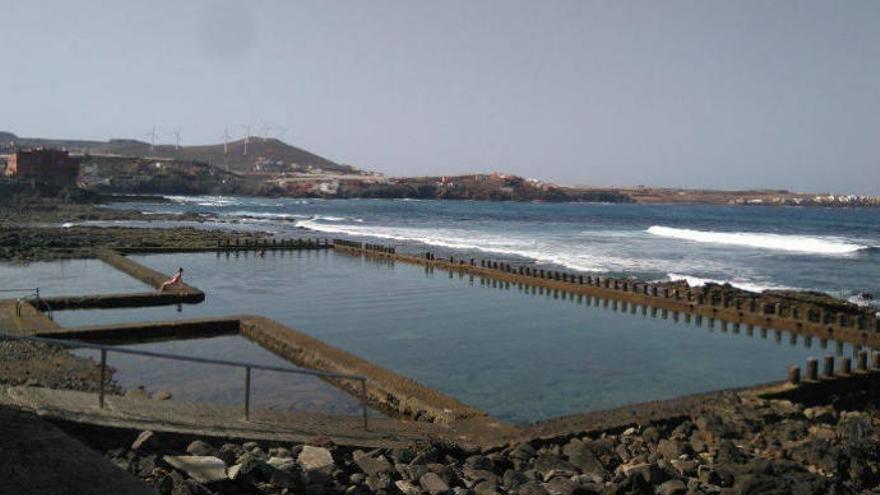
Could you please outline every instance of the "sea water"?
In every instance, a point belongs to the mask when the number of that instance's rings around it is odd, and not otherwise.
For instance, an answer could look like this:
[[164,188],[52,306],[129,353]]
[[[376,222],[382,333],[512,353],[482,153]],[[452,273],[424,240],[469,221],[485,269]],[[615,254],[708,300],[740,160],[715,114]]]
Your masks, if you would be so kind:
[[112,206],[164,213],[199,212],[217,215],[206,223],[189,223],[204,228],[230,228],[247,231],[266,230],[288,237],[310,232],[327,237],[342,236],[372,242],[392,243],[411,251],[432,250],[464,257],[506,258],[580,271],[653,280],[686,279],[693,285],[713,280],[752,290],[789,288],[821,291],[849,299],[862,293],[880,293],[880,209],[750,206],[608,204],[586,203],[537,203],[395,200],[335,200],[176,196],[165,203],[124,203]]
[[[684,316],[636,307],[493,281],[401,263],[380,262],[330,251],[268,252],[264,258],[251,253],[192,253],[131,256],[134,260],[163,272],[185,266],[185,280],[207,292],[204,304],[154,308],[59,312],[55,319],[64,325],[75,325],[246,314],[265,315],[448,394],[506,420],[521,423],[655,399],[784,379],[788,365],[804,363],[807,357],[838,352],[833,341],[824,350],[817,339],[808,342],[769,330],[740,328],[718,322],[686,320]],[[208,354],[218,358],[263,360],[247,346],[237,348],[234,340],[205,340],[174,342],[174,352]],[[840,351],[852,356],[852,349],[845,345]]]

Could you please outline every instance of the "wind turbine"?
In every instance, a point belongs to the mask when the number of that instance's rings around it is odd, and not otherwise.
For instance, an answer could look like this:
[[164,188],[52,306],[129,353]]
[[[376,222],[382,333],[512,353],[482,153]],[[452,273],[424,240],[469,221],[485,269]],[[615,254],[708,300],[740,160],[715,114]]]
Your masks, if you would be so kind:
[[264,123],[261,127],[264,137],[264,141],[267,141],[269,138],[269,134],[270,130],[274,127],[270,124],[266,123]]
[[179,150],[180,146],[180,143],[181,129],[179,125],[176,130],[169,133],[170,135],[175,136],[175,150]]
[[155,125],[153,125],[152,129],[153,130],[149,133],[145,135],[150,139],[150,151],[154,151],[156,143],[157,135],[157,129]]
[[228,131],[228,127],[224,127],[224,132],[222,137],[224,146],[224,155],[228,155],[228,143],[231,136],[229,135]]
[[249,139],[251,132],[252,126],[249,124],[245,124],[247,125],[242,125],[246,132],[244,140],[244,148],[243,155],[246,156],[247,154],[248,147],[249,143]]

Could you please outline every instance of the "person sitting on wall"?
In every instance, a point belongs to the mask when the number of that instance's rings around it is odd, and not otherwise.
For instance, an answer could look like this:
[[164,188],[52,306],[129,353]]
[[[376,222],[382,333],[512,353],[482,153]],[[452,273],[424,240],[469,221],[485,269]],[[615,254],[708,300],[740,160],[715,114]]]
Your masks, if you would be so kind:
[[184,285],[182,279],[184,269],[180,266],[173,276],[163,283],[161,285],[159,289],[160,293],[171,287],[176,287]]

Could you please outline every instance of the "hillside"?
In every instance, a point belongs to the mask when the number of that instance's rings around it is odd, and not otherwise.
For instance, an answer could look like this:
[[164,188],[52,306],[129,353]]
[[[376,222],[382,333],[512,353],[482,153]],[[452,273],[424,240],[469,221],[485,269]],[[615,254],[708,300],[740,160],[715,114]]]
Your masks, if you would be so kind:
[[75,153],[110,154],[145,157],[155,157],[206,162],[226,169],[243,172],[257,171],[266,168],[271,168],[276,170],[303,171],[318,169],[328,172],[345,173],[358,173],[353,167],[336,163],[323,157],[273,138],[267,139],[252,136],[248,143],[248,154],[244,154],[244,139],[230,142],[226,154],[223,144],[175,147],[171,145],[158,145],[151,151],[149,143],[136,140],[122,139],[114,139],[105,142],[101,141],[73,140],[19,137],[12,133],[0,131],[0,152],[9,150],[13,145],[19,147],[40,147],[63,148]]

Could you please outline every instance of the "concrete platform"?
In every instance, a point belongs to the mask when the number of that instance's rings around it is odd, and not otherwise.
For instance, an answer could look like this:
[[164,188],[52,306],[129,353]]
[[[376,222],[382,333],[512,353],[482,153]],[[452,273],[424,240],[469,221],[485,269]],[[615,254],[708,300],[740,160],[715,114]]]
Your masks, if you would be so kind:
[[50,419],[126,429],[159,431],[218,438],[294,442],[304,442],[319,436],[326,436],[339,445],[362,447],[392,447],[409,445],[439,437],[451,440],[474,442],[474,437],[458,428],[454,429],[432,423],[376,418],[371,418],[369,431],[365,431],[360,417],[274,411],[263,409],[252,410],[248,421],[244,420],[241,407],[114,396],[106,396],[104,409],[99,407],[97,394],[91,393],[33,387],[10,387],[0,392],[0,405],[18,408]]

